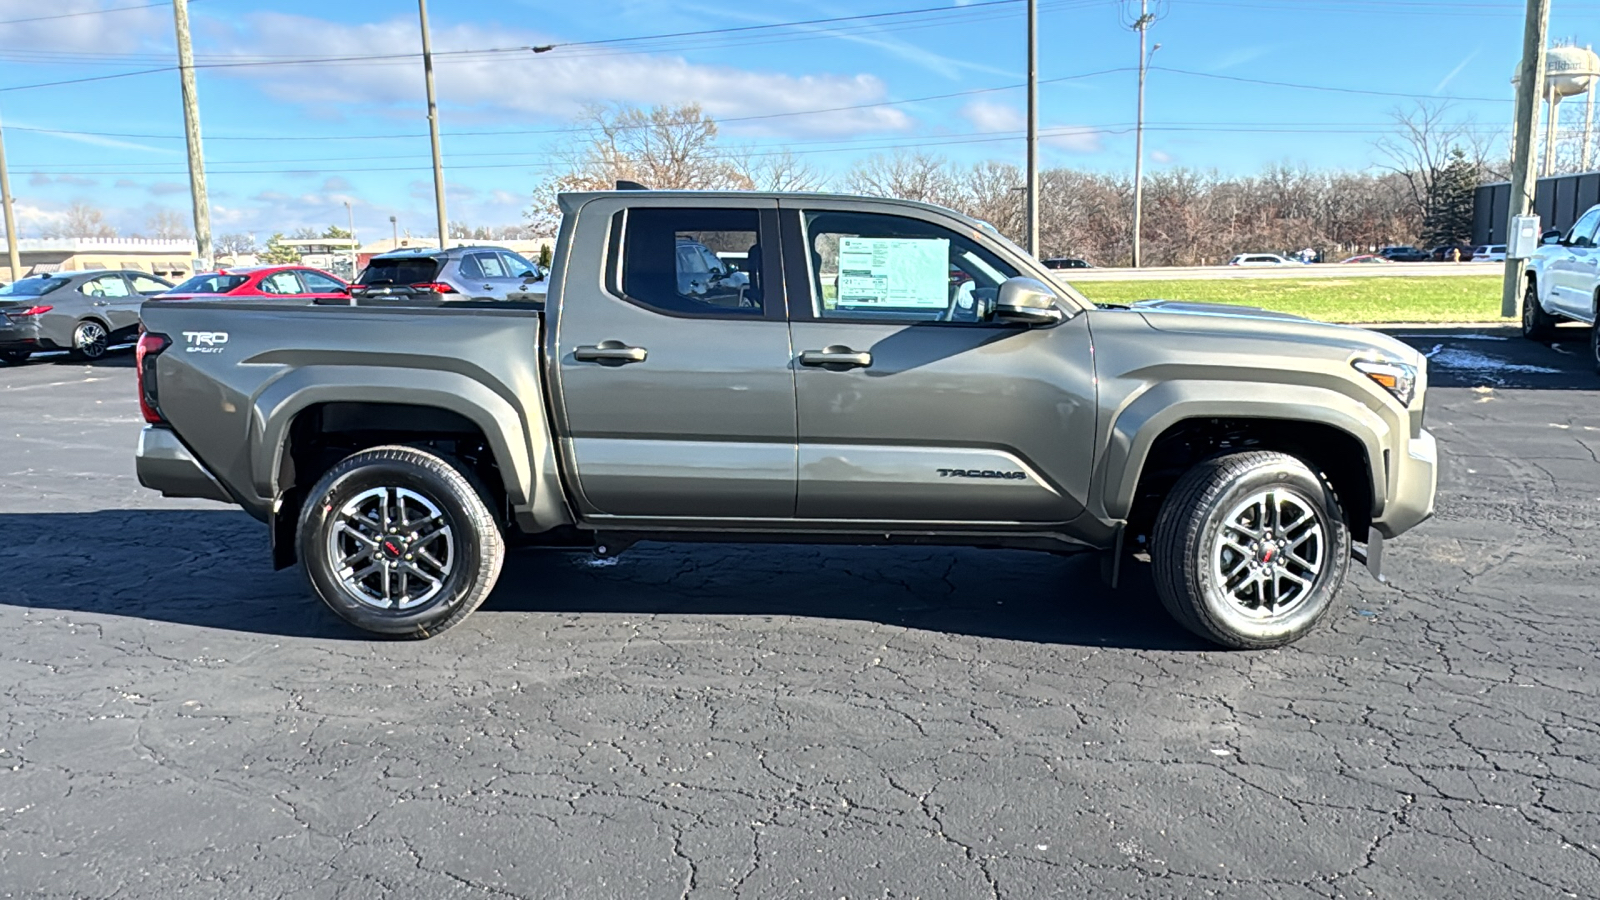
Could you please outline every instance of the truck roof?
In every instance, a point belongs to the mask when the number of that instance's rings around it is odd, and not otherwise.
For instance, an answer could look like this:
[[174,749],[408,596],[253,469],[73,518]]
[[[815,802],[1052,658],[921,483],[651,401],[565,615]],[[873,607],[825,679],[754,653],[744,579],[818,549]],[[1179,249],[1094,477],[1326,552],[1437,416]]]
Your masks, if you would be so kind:
[[921,201],[834,192],[805,192],[714,190],[648,190],[626,189],[571,192],[558,194],[557,199],[563,212],[568,213],[593,199],[605,197],[656,198],[678,198],[700,202],[722,199],[743,201],[758,200],[808,199],[826,201],[862,201],[925,210],[955,217],[996,233],[993,226],[947,207]]

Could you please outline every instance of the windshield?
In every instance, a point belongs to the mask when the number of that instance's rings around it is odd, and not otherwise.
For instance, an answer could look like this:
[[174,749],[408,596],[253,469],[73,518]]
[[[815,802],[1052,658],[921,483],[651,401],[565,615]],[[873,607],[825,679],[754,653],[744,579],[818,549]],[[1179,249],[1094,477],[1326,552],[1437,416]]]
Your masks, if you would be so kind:
[[0,288],[0,296],[27,297],[35,297],[44,295],[68,283],[68,279],[62,278],[26,278]]
[[224,294],[244,284],[248,279],[241,275],[226,275],[213,273],[195,276],[171,289],[171,293],[212,294]]
[[439,268],[439,261],[429,257],[405,257],[403,258],[374,258],[362,273],[357,283],[362,285],[383,284],[420,284],[434,281]]

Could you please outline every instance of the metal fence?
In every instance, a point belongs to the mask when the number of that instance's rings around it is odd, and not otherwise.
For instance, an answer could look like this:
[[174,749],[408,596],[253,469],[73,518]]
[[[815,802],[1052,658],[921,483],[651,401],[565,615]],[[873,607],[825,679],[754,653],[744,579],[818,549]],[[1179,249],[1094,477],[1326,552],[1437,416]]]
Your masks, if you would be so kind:
[[[1600,171],[1538,179],[1535,208],[1543,229],[1557,228],[1565,232],[1588,207],[1600,204]],[[1474,205],[1473,243],[1478,244],[1505,244],[1510,190],[1509,181],[1480,186],[1476,191]]]

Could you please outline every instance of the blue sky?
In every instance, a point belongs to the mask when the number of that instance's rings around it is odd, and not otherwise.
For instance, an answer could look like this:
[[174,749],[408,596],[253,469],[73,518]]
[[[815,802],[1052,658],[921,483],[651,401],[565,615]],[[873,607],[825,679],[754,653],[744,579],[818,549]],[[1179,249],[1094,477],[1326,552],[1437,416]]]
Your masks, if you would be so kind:
[[[823,173],[841,173],[861,157],[902,147],[929,149],[961,162],[991,158],[1020,163],[1024,68],[1022,3],[953,3],[939,12],[719,35],[601,44],[583,42],[929,8],[936,0],[731,1],[727,0],[431,0],[451,219],[478,225],[512,224],[573,142],[572,122],[587,103],[701,103],[725,123],[724,139],[763,153],[788,147]],[[1183,165],[1243,173],[1273,162],[1359,169],[1377,162],[1372,145],[1393,109],[1419,99],[1454,100],[1451,118],[1504,132],[1511,113],[1509,77],[1521,48],[1522,0],[1169,0],[1151,35],[1161,45],[1149,85],[1147,150],[1153,167]],[[432,230],[432,190],[419,59],[326,59],[418,53],[416,6],[409,2],[192,0],[201,107],[217,234],[345,224],[348,200],[363,238],[386,236],[391,215],[418,236]],[[165,71],[48,87],[29,85],[166,68],[174,62],[171,7],[154,7],[0,25],[0,107],[22,231],[30,235],[75,200],[97,205],[125,232],[136,231],[160,208],[189,209],[177,74]],[[1117,0],[1041,0],[1041,120],[1047,131],[1044,164],[1123,172],[1132,168],[1136,43]],[[0,0],[0,22],[148,3],[144,0]],[[1600,44],[1600,8],[1573,0],[1554,0],[1553,36]],[[1405,95],[1393,96],[1272,86],[1235,78]],[[556,48],[537,55],[521,48],[547,44]]]

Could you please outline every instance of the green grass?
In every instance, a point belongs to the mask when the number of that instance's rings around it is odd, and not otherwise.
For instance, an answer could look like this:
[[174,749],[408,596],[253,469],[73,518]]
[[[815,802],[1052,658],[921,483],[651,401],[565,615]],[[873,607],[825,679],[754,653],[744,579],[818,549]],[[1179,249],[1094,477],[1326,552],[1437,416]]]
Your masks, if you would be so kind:
[[1246,305],[1337,323],[1506,322],[1500,316],[1502,280],[1497,276],[1393,277],[1290,279],[1264,279],[1082,282],[1072,285],[1097,303],[1123,303],[1152,298]]

